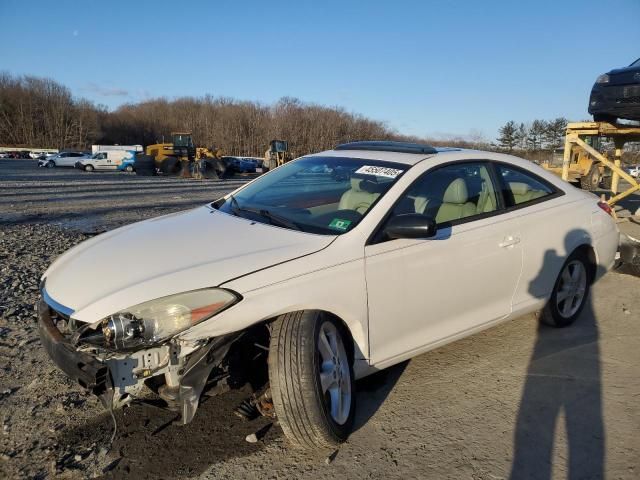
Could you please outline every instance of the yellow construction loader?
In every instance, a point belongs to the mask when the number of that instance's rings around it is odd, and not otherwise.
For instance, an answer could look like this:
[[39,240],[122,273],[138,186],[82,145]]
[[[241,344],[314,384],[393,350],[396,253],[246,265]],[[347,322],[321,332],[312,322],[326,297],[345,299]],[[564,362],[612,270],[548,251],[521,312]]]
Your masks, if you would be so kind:
[[271,140],[269,148],[265,153],[264,158],[263,171],[271,170],[293,159],[288,150],[288,142],[283,140]]
[[186,177],[191,176],[191,165],[196,156],[196,149],[193,143],[191,132],[171,132],[172,142],[148,145],[145,150],[145,154],[153,158],[156,170],[165,175],[180,175]]

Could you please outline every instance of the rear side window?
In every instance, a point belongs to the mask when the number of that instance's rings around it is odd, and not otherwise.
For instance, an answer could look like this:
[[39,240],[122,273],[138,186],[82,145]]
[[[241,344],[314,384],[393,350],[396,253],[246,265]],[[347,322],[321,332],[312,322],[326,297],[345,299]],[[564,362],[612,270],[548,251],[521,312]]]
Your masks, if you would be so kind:
[[472,220],[482,215],[491,213],[497,210],[499,206],[494,183],[491,178],[487,164],[482,162],[467,162],[463,163],[455,163],[429,171],[408,189],[395,206],[392,215],[397,215],[407,213],[416,213],[431,216],[438,225],[450,225]]
[[547,182],[533,174],[514,167],[510,165],[496,164],[496,169],[498,176],[501,180],[504,199],[507,207],[525,204],[553,195],[555,191]]

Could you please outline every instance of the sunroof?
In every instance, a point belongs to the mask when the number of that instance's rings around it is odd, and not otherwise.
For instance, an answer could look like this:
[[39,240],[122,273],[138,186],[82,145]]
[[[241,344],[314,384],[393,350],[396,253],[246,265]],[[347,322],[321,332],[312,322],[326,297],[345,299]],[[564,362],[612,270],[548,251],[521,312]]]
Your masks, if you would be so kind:
[[334,150],[359,150],[382,151],[402,153],[423,154],[436,154],[437,150],[432,145],[406,142],[384,141],[357,141],[338,145]]

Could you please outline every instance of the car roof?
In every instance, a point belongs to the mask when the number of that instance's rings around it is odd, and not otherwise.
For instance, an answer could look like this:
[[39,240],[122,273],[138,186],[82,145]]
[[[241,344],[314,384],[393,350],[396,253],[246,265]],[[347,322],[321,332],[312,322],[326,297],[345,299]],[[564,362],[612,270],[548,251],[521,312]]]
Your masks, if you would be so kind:
[[435,148],[436,153],[427,155],[423,154],[403,153],[384,151],[358,150],[330,150],[306,156],[304,157],[335,157],[378,160],[398,163],[413,166],[424,160],[428,160],[429,165],[436,165],[460,161],[495,161],[510,164],[530,171],[554,184],[559,188],[565,189],[566,185],[559,177],[530,161],[509,154],[489,151],[448,147]]
[[356,148],[352,149],[339,149],[329,150],[309,155],[305,157],[322,156],[365,159],[393,162],[412,166],[423,160],[428,158],[439,157],[443,154],[457,152],[475,152],[472,150],[468,150],[452,147],[433,147],[433,153],[411,153],[383,150],[374,150],[370,149],[362,150]]

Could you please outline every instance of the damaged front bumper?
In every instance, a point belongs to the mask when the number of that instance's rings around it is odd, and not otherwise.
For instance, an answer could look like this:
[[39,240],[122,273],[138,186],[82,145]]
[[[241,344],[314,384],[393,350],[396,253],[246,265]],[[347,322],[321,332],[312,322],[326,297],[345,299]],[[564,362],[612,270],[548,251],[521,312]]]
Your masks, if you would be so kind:
[[48,354],[61,371],[99,397],[106,409],[118,408],[140,398],[146,384],[166,402],[168,408],[179,412],[183,424],[189,423],[196,413],[202,392],[213,369],[221,364],[233,342],[240,337],[242,333],[234,333],[205,340],[196,344],[184,344],[174,339],[164,344],[150,348],[124,352],[111,351],[80,343],[72,334],[63,334],[56,324],[60,315],[41,298],[38,303],[38,327],[42,343]]
[[48,354],[57,366],[71,378],[87,389],[98,395],[102,394],[107,389],[108,379],[108,367],[89,354],[78,351],[68,342],[54,323],[51,317],[51,311],[43,299],[38,302],[38,327],[41,341]]

